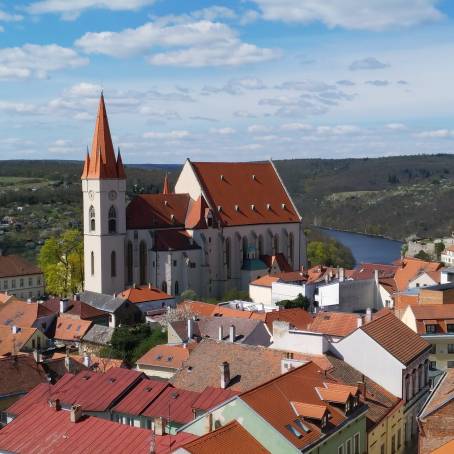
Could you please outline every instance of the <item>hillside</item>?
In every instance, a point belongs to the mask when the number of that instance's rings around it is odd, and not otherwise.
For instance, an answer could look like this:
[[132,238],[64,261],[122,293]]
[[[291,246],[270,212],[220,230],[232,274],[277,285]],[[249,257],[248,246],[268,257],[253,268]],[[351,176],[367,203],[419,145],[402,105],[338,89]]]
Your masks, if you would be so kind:
[[[454,155],[422,155],[371,159],[350,159],[334,160],[306,159],[275,161],[279,171],[303,216],[306,227],[313,224],[354,231],[386,235],[400,240],[413,234],[430,237],[447,234],[454,230],[454,222],[450,215],[454,206]],[[75,161],[0,161],[0,221],[6,217],[14,218],[15,225],[0,225],[0,248],[7,253],[20,253],[33,259],[40,244],[48,237],[64,229],[81,226],[81,196],[80,175],[83,163]],[[147,164],[127,166],[128,184],[127,189],[129,197],[142,192],[158,192],[161,188],[165,172],[169,172],[170,181],[175,182],[180,166]]]

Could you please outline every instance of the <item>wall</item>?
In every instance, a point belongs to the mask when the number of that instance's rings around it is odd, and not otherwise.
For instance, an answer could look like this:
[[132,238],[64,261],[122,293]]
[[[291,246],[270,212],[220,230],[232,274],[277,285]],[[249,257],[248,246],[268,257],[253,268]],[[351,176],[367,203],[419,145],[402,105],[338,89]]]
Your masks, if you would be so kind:
[[277,302],[285,300],[292,300],[297,298],[299,294],[308,298],[313,302],[313,292],[314,286],[310,285],[302,285],[285,283],[277,282],[273,282],[272,285],[272,303],[274,306]]
[[[405,443],[404,442],[404,423],[405,425],[404,408],[402,404],[397,409],[392,412],[368,433],[367,452],[369,454],[382,454],[382,446],[384,446],[384,453],[389,454],[393,453],[400,454],[404,452]],[[400,447],[398,443],[399,435],[400,430]],[[394,441],[395,450],[391,449]]]
[[444,291],[432,290],[428,288],[421,288],[419,295],[419,304],[454,304],[454,289],[449,289]]
[[425,287],[426,287],[438,284],[438,282],[434,281],[427,273],[423,273],[408,283],[408,288]]
[[160,377],[165,379],[169,379],[173,377],[177,371],[177,369],[165,368],[164,368],[157,366],[153,366],[137,364],[136,366],[136,370],[137,370],[144,373],[148,376],[151,377]]
[[254,285],[250,284],[249,287],[249,296],[254,303],[261,303],[268,306],[274,305],[272,302],[272,291],[271,287],[267,287],[258,285]]
[[8,292],[8,294],[14,295],[18,298],[23,300],[32,299],[38,299],[44,295],[44,280],[43,275],[41,272],[40,274],[28,275],[0,278],[0,291],[4,292]]
[[454,345],[454,334],[438,334],[434,335],[427,335],[421,336],[435,347],[435,352],[430,354],[429,361],[436,361],[436,368],[442,371],[446,370],[448,367],[448,361],[454,361],[454,353],[448,353],[448,345]]

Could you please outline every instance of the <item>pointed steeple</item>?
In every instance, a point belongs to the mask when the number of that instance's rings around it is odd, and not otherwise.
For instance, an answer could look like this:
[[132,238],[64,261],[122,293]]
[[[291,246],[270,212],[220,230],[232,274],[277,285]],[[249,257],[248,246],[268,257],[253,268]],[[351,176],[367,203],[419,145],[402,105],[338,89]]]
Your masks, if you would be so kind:
[[92,146],[87,175],[83,174],[82,178],[97,179],[123,179],[125,176],[119,174],[109,127],[103,93],[101,92]]
[[163,185],[163,189],[162,194],[169,194],[171,193],[169,184],[168,179],[168,175],[166,172]]
[[88,175],[90,164],[90,158],[88,150],[88,146],[87,149],[86,156],[85,158],[83,170],[82,174],[81,179],[85,179],[89,176]]
[[117,174],[119,179],[126,179],[126,175],[123,163],[122,162],[121,154],[120,152],[120,148],[118,147],[117,161],[116,164],[117,170]]

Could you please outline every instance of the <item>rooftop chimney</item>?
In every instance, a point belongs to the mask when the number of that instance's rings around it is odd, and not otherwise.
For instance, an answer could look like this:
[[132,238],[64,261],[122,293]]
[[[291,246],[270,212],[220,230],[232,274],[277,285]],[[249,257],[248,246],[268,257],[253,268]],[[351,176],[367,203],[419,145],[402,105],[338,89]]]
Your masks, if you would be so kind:
[[192,319],[188,319],[187,322],[187,334],[188,340],[191,340],[193,338],[194,322]]
[[156,435],[161,436],[165,434],[166,419],[162,417],[158,417],[154,419],[154,430]]
[[80,301],[80,295],[79,293],[75,293],[73,297],[75,301]]
[[229,328],[229,341],[233,343],[234,341],[235,343],[236,336],[236,332],[235,327],[232,323]]
[[151,289],[152,287],[151,283],[149,281],[148,286],[148,288]]
[[380,270],[376,269],[374,271],[374,279],[377,286],[379,282],[379,271]]
[[367,308],[366,310],[365,323],[367,323],[371,322],[372,318],[372,312],[371,308]]
[[339,270],[339,281],[342,282],[345,280],[345,271],[343,267],[340,267]]
[[220,383],[220,387],[225,390],[228,386],[230,381],[230,372],[229,363],[225,361],[220,365],[221,378]]
[[360,315],[357,319],[357,326],[358,328],[362,326],[362,318]]
[[49,407],[54,408],[56,412],[57,411],[61,410],[61,406],[59,398],[54,400],[50,400],[48,401]]
[[66,352],[65,360],[64,361],[65,367],[68,372],[71,372],[70,359],[68,352]]
[[218,339],[219,341],[223,340],[223,327],[221,324],[218,328]]
[[70,411],[70,420],[72,423],[76,423],[81,419],[82,415],[82,409],[80,405],[76,404],[73,404]]
[[70,303],[68,298],[65,298],[60,300],[60,313],[64,313],[68,310]]
[[362,375],[362,380],[357,383],[360,393],[361,397],[362,395],[363,400],[366,400],[366,386],[365,382],[364,375]]
[[15,334],[19,333],[20,331],[20,327],[19,327],[15,325],[13,325],[12,328],[12,333]]
[[85,367],[89,368],[91,365],[91,359],[88,353],[86,352],[85,351],[83,358],[83,363]]

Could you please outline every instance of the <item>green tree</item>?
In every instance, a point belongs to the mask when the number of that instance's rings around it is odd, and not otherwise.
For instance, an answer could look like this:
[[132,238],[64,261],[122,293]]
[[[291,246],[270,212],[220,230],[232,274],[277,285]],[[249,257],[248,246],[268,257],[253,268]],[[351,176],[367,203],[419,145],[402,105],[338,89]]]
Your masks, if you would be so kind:
[[420,260],[429,261],[431,260],[431,258],[429,254],[422,250],[420,250],[416,255],[415,253],[414,257],[420,259]]
[[279,306],[285,309],[296,308],[302,308],[306,310],[308,310],[310,306],[310,302],[309,299],[301,294],[299,294],[296,299],[292,300],[285,300],[275,303]]
[[440,242],[435,243],[435,251],[437,260],[440,260],[441,253],[445,250],[445,246],[443,242],[442,241],[438,241]]
[[197,294],[194,290],[190,289],[186,289],[188,290],[183,291],[180,296],[182,301],[186,300],[190,300],[194,301],[198,299],[198,295]]
[[46,240],[39,253],[38,262],[45,276],[46,286],[47,292],[59,296],[68,296],[81,290],[83,282],[83,238],[81,232],[75,229],[71,229],[63,232],[60,236]]
[[338,266],[346,268],[352,268],[356,263],[350,250],[333,239],[327,241],[309,241],[307,248],[307,254],[309,263],[313,266],[317,265]]

